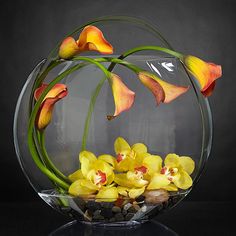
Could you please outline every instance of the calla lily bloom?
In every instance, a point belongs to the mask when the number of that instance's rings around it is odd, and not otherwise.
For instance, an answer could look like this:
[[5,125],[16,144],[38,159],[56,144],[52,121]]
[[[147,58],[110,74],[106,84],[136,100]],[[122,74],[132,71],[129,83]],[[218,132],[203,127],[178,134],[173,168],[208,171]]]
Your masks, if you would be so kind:
[[73,195],[78,196],[89,194],[97,194],[95,198],[114,198],[119,197],[116,188],[112,184],[114,177],[113,167],[102,159],[104,158],[108,160],[112,156],[107,155],[103,155],[97,158],[94,154],[88,151],[84,151],[80,153],[79,158],[81,165],[81,170],[78,170],[69,176],[70,180],[74,181],[71,185],[69,189],[69,193]]
[[152,92],[155,97],[158,106],[161,102],[166,103],[168,103],[172,101],[178,97],[186,92],[189,88],[190,87],[186,87],[173,85],[162,80],[155,75],[146,71],[143,71],[138,73],[138,77],[141,82]]
[[97,51],[101,53],[102,54],[112,54],[113,52],[113,48],[111,44],[104,38],[103,34],[97,27],[90,25],[84,28],[81,33],[78,40],[77,41],[72,37],[68,37],[64,39],[59,49],[59,54],[60,58],[65,59],[69,59],[78,54],[85,51]]
[[143,144],[141,143],[137,143],[131,146],[128,143],[124,138],[120,137],[118,137],[115,141],[114,146],[116,157],[115,170],[122,172],[131,170],[132,171],[134,170],[135,166],[141,166],[144,157],[150,155],[147,151],[147,147]]
[[184,156],[179,157],[178,155],[174,154],[168,154],[166,157],[164,162],[165,166],[161,169],[160,173],[155,173],[152,177],[148,186],[147,187],[148,190],[157,189],[161,189],[159,188],[165,189],[171,191],[176,191],[174,185],[173,187],[173,183],[177,188],[183,189],[187,189],[192,186],[192,179],[190,176],[194,170],[195,166],[194,162],[190,157]]
[[202,94],[206,97],[211,95],[215,86],[215,81],[222,76],[222,70],[220,65],[217,65],[213,63],[208,63],[194,56],[188,55],[189,56],[185,56],[183,61],[185,65],[192,75],[196,78],[199,83]]
[[115,105],[115,111],[113,115],[108,115],[107,118],[109,120],[113,119],[117,116],[124,111],[129,110],[133,104],[134,103],[135,93],[128,88],[122,81],[119,76],[113,73],[111,73],[110,82],[113,94]]
[[[54,106],[55,103],[66,96],[68,92],[67,93],[67,89],[66,85],[62,84],[56,84],[48,93],[45,97],[41,105],[37,115],[36,121],[36,125],[39,130],[45,129],[46,127],[50,122],[52,118],[52,113]],[[34,97],[36,100],[37,101],[43,92],[48,86],[47,84],[42,84],[42,86],[36,89],[34,93]]]

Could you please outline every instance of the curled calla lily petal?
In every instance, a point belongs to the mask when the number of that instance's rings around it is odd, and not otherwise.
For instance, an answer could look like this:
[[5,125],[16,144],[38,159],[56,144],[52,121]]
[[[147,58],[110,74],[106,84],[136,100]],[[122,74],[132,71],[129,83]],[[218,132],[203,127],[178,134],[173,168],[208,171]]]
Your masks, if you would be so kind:
[[113,48],[111,44],[104,38],[102,31],[97,28],[97,27],[90,25],[88,26],[86,26],[81,33],[79,38],[77,41],[78,46],[80,51],[94,50],[99,52],[103,54],[112,54],[113,52]]
[[125,111],[130,109],[134,103],[135,93],[128,88],[122,81],[120,77],[115,74],[111,73],[111,75],[110,80],[113,94],[115,106],[115,111],[113,115],[108,115],[107,118],[109,120],[113,119],[121,113]]
[[[67,89],[66,85],[62,84],[56,84],[47,94],[44,99],[41,105],[37,115],[36,121],[36,125],[39,130],[45,129],[46,127],[50,122],[52,118],[52,113],[54,106],[55,103],[66,96],[68,92],[67,93]],[[37,101],[43,92],[48,86],[47,84],[43,84],[42,86],[35,90],[34,96],[36,100]]]
[[78,40],[77,41],[72,37],[68,37],[63,40],[60,46],[59,51],[59,57],[63,59],[69,59],[78,54],[84,51],[97,51],[101,53],[102,54],[112,54],[113,52],[113,48],[111,44],[104,38],[103,34],[97,27],[89,25],[84,28],[81,33]]
[[173,85],[162,80],[157,76],[153,74],[146,71],[143,71],[138,73],[138,77],[143,84],[152,92],[155,97],[157,104],[159,104],[161,102],[168,103],[172,101],[178,97],[186,92],[189,88],[190,87],[186,87]]
[[190,72],[196,79],[199,83],[202,94],[207,97],[211,95],[215,86],[215,80],[221,77],[222,75],[222,71],[221,66],[210,62],[208,63],[194,56],[188,55],[189,56],[185,56],[183,61],[185,65]]

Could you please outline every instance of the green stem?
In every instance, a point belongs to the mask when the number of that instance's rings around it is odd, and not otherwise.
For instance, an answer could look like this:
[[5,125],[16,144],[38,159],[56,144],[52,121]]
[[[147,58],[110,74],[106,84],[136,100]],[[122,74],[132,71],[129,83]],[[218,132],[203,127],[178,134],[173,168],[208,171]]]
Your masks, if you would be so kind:
[[[130,55],[140,51],[146,50],[150,50],[161,51],[165,53],[169,54],[180,59],[181,60],[183,60],[183,55],[170,49],[157,46],[141,46],[129,50],[124,53],[118,58],[108,58],[110,57],[105,58],[101,58],[95,59],[96,61],[101,62],[112,62],[108,68],[108,71],[111,72],[116,64],[120,64],[130,69],[136,73],[137,73],[143,70],[132,64],[122,60],[123,59]],[[83,134],[82,143],[81,149],[84,150],[86,149],[86,144],[89,130],[89,126],[91,119],[91,118],[96,101],[98,95],[106,79],[104,78],[100,80],[100,81],[92,94],[89,106],[88,112],[86,117],[84,130]],[[72,59],[74,60],[78,60],[78,56]]]
[[122,54],[119,58],[119,59],[123,59],[128,56],[137,52],[145,50],[149,50],[160,51],[171,55],[180,59],[181,60],[183,60],[184,55],[180,53],[167,48],[160,47],[158,46],[139,46],[141,47],[137,47],[129,50]]
[[45,144],[45,134],[44,130],[40,132],[37,133],[39,133],[39,137],[41,149],[43,158],[47,167],[53,171],[55,175],[56,175],[62,179],[69,184],[71,184],[71,182],[62,172],[58,170],[56,166],[54,165],[49,156],[46,149]]
[[[63,189],[68,190],[69,186],[65,181],[61,179],[53,173],[46,167],[43,164],[40,160],[35,144],[34,139],[34,127],[36,117],[41,104],[42,103],[44,98],[51,89],[59,82],[65,77],[77,70],[81,67],[84,66],[79,64],[72,67],[68,69],[55,78],[48,86],[43,92],[37,102],[36,102],[31,114],[29,121],[28,130],[28,144],[30,152],[35,163],[42,172],[51,180],[63,188]],[[79,57],[78,60],[89,62],[96,65],[97,66],[104,72],[107,77],[111,76],[110,75],[106,68],[98,62],[92,59],[85,57]]]

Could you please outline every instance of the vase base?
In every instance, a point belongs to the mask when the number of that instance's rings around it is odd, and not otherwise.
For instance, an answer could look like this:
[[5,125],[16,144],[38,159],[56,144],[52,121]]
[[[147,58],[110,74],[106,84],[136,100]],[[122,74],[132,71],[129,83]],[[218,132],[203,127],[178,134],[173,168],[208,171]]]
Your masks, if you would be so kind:
[[106,234],[113,235],[124,235],[129,236],[138,235],[140,236],[149,234],[150,235],[173,236],[179,235],[169,228],[162,224],[153,220],[145,223],[136,221],[124,222],[104,224],[98,223],[99,224],[94,223],[92,224],[85,222],[72,221],[60,227],[49,234],[49,236],[70,236],[87,235],[91,236],[106,235]]

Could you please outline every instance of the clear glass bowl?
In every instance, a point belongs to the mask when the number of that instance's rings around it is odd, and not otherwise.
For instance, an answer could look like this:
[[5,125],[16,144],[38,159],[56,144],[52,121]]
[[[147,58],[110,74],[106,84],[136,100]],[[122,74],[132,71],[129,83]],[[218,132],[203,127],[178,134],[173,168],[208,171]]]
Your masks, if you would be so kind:
[[[179,60],[173,57],[168,57],[160,53],[148,51],[129,56],[125,60],[157,75],[162,79],[175,85],[190,86],[189,91],[169,104],[156,107],[155,101],[152,95],[129,70],[117,65],[112,71],[120,76],[128,87],[136,92],[135,105],[128,111],[123,113],[117,118],[111,121],[106,120],[106,114],[112,114],[114,107],[112,92],[106,80],[97,98],[92,117],[88,135],[86,148],[97,155],[108,153],[115,155],[113,145],[116,138],[120,136],[125,138],[131,144],[141,142],[146,144],[150,153],[159,155],[164,158],[168,153],[190,156],[195,162],[195,169],[192,175],[194,187],[201,174],[210,152],[212,137],[212,124],[210,108],[207,99],[202,96],[193,78],[191,78]],[[48,58],[40,62],[29,76],[19,97],[15,112],[14,131],[14,139],[17,156],[23,171],[34,189],[43,200],[53,208],[82,222],[95,225],[135,225],[146,221],[162,212],[170,209],[183,199],[191,189],[165,193],[160,193],[159,201],[153,203],[142,197],[135,199],[123,198],[118,200],[94,199],[94,196],[80,197],[74,197],[66,192],[62,193],[55,189],[55,185],[38,169],[30,155],[27,140],[27,134],[29,118],[29,111],[32,106],[31,97],[34,84],[36,79],[55,57],[57,51],[57,47]],[[83,130],[91,96],[98,83],[105,76],[95,65],[88,65],[64,78],[61,82],[67,85],[69,93],[66,99],[62,99],[55,107],[53,113],[53,118],[46,130],[46,147],[51,160],[60,171],[67,176],[81,167],[78,158],[81,148]],[[142,21],[123,17],[111,17],[97,20],[93,24],[99,27],[105,35],[109,35],[109,40],[115,48],[117,55],[112,57],[117,57],[123,52],[138,45],[157,45],[171,48],[167,41],[163,39],[154,27]],[[76,63],[72,61],[65,61],[54,68],[46,77],[44,82],[49,83],[54,78]],[[72,34],[76,36],[83,26]],[[108,68],[109,63],[103,63]]]

